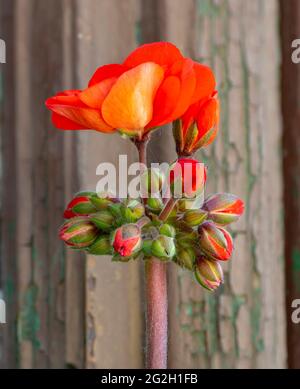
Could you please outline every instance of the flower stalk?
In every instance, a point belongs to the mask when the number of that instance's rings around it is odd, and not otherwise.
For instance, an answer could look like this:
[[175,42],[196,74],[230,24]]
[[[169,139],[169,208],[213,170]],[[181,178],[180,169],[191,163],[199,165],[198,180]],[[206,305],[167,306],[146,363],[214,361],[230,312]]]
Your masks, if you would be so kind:
[[[167,348],[168,326],[168,311],[167,288],[167,269],[166,264],[152,257],[146,261],[145,268],[146,298],[146,367],[149,369],[167,369]],[[147,137],[140,140],[135,140],[134,142],[137,148],[139,156],[139,162],[147,167],[147,146],[149,139],[148,135]],[[170,203],[166,211],[166,206],[160,215],[160,219],[163,220],[167,217],[174,206]]]

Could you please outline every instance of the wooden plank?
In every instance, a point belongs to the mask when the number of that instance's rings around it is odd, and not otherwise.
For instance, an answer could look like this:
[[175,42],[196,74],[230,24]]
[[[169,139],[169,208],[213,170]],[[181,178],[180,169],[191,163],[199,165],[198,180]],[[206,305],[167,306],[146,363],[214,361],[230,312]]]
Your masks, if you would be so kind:
[[286,290],[287,326],[288,360],[289,368],[300,368],[300,346],[299,342],[300,332],[300,328],[299,324],[293,323],[291,319],[292,310],[292,301],[300,297],[300,245],[299,241],[300,225],[300,215],[299,198],[300,188],[299,173],[300,160],[299,125],[300,111],[299,107],[300,89],[300,75],[299,64],[293,63],[291,57],[293,49],[291,45],[295,39],[299,39],[300,33],[300,28],[299,24],[300,16],[300,6],[299,2],[294,0],[286,1],[281,0],[280,7],[282,17],[281,22],[282,71],[282,97],[283,119],[283,152],[284,172],[283,176],[284,182],[285,224],[285,237],[286,281],[287,285]]
[[[66,365],[73,368],[83,368],[85,363],[85,313],[84,309],[85,293],[85,267],[84,254],[78,253],[77,255],[69,250],[65,250],[66,272],[66,299],[65,303],[66,319]],[[64,2],[63,39],[63,50],[64,76],[63,74],[64,85],[62,89],[71,89],[75,84],[75,55],[76,55],[74,34],[76,34],[75,25],[75,20],[76,8],[72,0],[68,0]],[[77,167],[77,132],[66,132],[63,137],[64,143],[64,154],[66,157],[64,162],[65,206],[78,190],[79,185]]]
[[[63,155],[63,139],[58,131],[54,130],[44,106],[44,100],[56,90],[61,83],[63,66],[62,59],[62,3],[58,1],[50,8],[44,3],[32,0],[26,3],[22,1],[16,1],[16,56],[17,57],[15,103],[17,111],[17,128],[16,147],[18,198],[17,210],[18,214],[17,234],[18,282],[19,287],[18,294],[19,309],[18,322],[18,335],[20,367],[61,367],[65,366],[64,281],[64,257],[62,244],[57,240],[57,229],[62,217],[64,192]],[[43,34],[35,33],[42,30]],[[34,18],[36,23],[32,24]]]
[[[17,366],[16,332],[17,300],[17,287],[16,254],[15,236],[16,232],[16,162],[14,157],[15,153],[15,119],[14,88],[15,84],[14,75],[15,63],[14,48],[11,43],[6,46],[6,58],[7,64],[0,64],[1,80],[2,85],[1,118],[1,161],[2,159],[1,195],[1,284],[4,290],[4,298],[7,304],[6,317],[8,324],[1,326],[1,330],[3,337],[3,351],[1,354],[1,359],[0,366],[13,368]],[[8,42],[14,41],[14,16],[15,3],[1,0],[0,5],[0,24],[1,38]]]
[[[136,368],[142,366],[142,327],[143,317],[140,304],[141,293],[140,278],[140,263],[121,264],[111,263],[109,257],[99,257],[87,256],[86,269],[86,367],[91,368]],[[98,66],[106,63],[119,62],[129,51],[135,47],[136,33],[136,0],[119,1],[115,0],[104,0],[100,2],[87,0],[77,2],[76,24],[77,70],[77,86],[84,87],[87,83],[89,78]],[[111,162],[117,165],[119,154],[128,154],[128,164],[136,159],[136,153],[132,145],[124,141],[117,135],[109,136],[93,132],[83,132],[79,134],[78,154],[80,170],[80,189],[90,189],[95,190],[98,178],[95,173],[97,165],[101,162]],[[126,14],[126,22],[123,21]]]
[[[15,2],[14,14],[16,21],[10,20],[12,32],[15,31],[14,62],[18,66],[9,68],[14,70],[15,89],[11,88],[14,84],[11,78],[8,90],[13,92],[11,105],[16,111],[11,112],[10,117],[16,117],[16,122],[13,128],[17,128],[16,137],[11,140],[9,154],[5,155],[4,163],[16,168],[16,173],[10,177],[16,177],[16,189],[10,192],[10,200],[13,192],[17,194],[17,198],[9,209],[14,209],[17,215],[16,240],[17,254],[11,257],[17,257],[18,303],[18,312],[17,335],[10,335],[11,342],[18,344],[19,350],[18,360],[21,367],[63,367],[65,363],[65,347],[64,256],[62,247],[57,238],[57,229],[62,219],[64,196],[64,166],[63,161],[64,141],[59,131],[54,131],[44,104],[45,99],[57,90],[62,83],[63,68],[62,55],[62,3],[57,1],[54,7],[50,9],[43,3],[32,0],[26,3],[19,1]],[[9,274],[4,270],[4,277],[10,281]],[[43,30],[45,34],[37,34],[36,30]],[[14,33],[10,37],[10,41],[14,42]],[[8,358],[11,350],[5,350]],[[6,362],[6,366],[12,366],[12,362]],[[34,17],[38,22],[31,24]],[[13,358],[17,359],[16,353]]]

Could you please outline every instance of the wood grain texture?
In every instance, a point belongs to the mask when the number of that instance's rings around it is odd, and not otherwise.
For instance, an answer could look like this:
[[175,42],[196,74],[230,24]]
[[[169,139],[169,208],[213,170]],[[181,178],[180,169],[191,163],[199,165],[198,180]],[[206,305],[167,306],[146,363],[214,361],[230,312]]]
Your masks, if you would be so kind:
[[[15,236],[16,232],[16,162],[14,156],[16,149],[16,143],[14,93],[15,81],[14,73],[15,69],[14,54],[14,49],[12,45],[6,45],[6,56],[7,64],[0,64],[1,86],[1,146],[1,287],[3,288],[4,298],[7,304],[6,315],[7,322],[12,325],[5,325],[0,327],[3,341],[3,348],[1,351],[0,367],[4,366],[16,367],[16,333],[17,299],[17,272]],[[7,42],[9,39],[14,40],[15,34],[14,30],[15,16],[15,3],[1,0],[0,5],[0,24],[1,38]]]
[[[142,333],[143,313],[141,309],[141,303],[142,289],[140,283],[140,263],[121,264],[111,263],[109,257],[87,256],[86,269],[86,367],[91,368],[133,368],[142,367]],[[136,32],[135,17],[137,4],[135,0],[122,1],[114,0],[105,0],[98,2],[91,0],[79,1],[77,3],[76,29],[77,65],[77,86],[84,87],[97,67],[103,64],[121,61],[129,51],[135,47]],[[90,131],[79,134],[78,153],[80,189],[88,189],[95,190],[96,184],[99,179],[96,175],[96,168],[100,162],[111,162],[118,166],[118,155],[123,154],[128,154],[128,164],[137,160],[137,155],[133,145],[116,135],[110,136]],[[123,21],[126,14],[126,23]]]
[[[12,16],[9,20],[11,32],[7,40],[10,44],[8,72],[4,91],[6,111],[3,120],[3,129],[9,136],[3,132],[8,148],[4,157],[6,188],[2,198],[5,203],[5,209],[9,210],[8,225],[15,222],[15,229],[9,228],[15,236],[9,238],[2,222],[6,243],[2,247],[9,256],[4,260],[3,274],[10,296],[15,296],[13,301],[9,300],[7,345],[4,345],[5,367],[39,368],[58,367],[66,367],[65,348],[65,261],[63,245],[57,238],[57,230],[62,221],[62,215],[66,185],[71,185],[72,180],[65,180],[64,157],[65,140],[60,132],[54,130],[44,103],[45,99],[62,87],[64,74],[63,42],[61,38],[63,33],[65,2],[55,0],[50,8],[43,1],[13,1]],[[11,244],[15,247],[15,255],[9,248]],[[83,320],[82,327],[80,339],[83,339]],[[14,280],[11,274],[14,268]]]
[[[170,311],[169,366],[174,368],[185,367],[234,367],[238,368],[263,367],[286,367],[284,296],[284,274],[282,220],[281,139],[279,87],[279,60],[278,9],[276,1],[262,1],[242,2],[238,0],[204,1],[182,1],[167,0],[159,2],[160,27],[161,39],[170,40],[179,46],[185,53],[212,66],[216,72],[221,103],[221,129],[216,143],[197,155],[208,165],[208,193],[215,191],[229,191],[242,197],[246,203],[246,213],[239,222],[232,227],[236,246],[233,260],[225,266],[225,285],[215,294],[204,293],[187,274],[170,265],[169,272],[169,303]],[[170,151],[170,132],[164,130],[156,135],[152,148],[153,158],[160,154],[160,159],[171,161],[175,154]]]
[[[15,101],[17,112],[17,151],[16,156],[17,164],[18,206],[17,225],[19,294],[18,337],[20,367],[63,367],[65,363],[64,286],[64,261],[63,246],[57,239],[57,228],[61,222],[64,194],[63,189],[63,139],[59,132],[53,131],[44,106],[45,99],[61,84],[63,67],[61,38],[62,32],[62,2],[56,1],[50,9],[45,3],[32,0],[27,2],[16,1],[16,60],[18,65],[16,71],[16,90]],[[32,20],[37,20],[33,25]],[[43,30],[43,34],[37,32]]]
[[286,280],[287,285],[286,290],[287,326],[288,350],[288,360],[290,368],[300,368],[300,325],[292,322],[291,315],[293,310],[291,305],[294,299],[299,299],[300,293],[300,243],[299,239],[300,229],[300,204],[299,200],[300,188],[299,172],[300,160],[299,124],[300,114],[299,104],[300,92],[300,65],[292,62],[292,42],[300,37],[300,5],[297,0],[280,1],[281,19],[282,72],[282,90],[283,128],[283,138],[284,184],[285,222],[285,236]]

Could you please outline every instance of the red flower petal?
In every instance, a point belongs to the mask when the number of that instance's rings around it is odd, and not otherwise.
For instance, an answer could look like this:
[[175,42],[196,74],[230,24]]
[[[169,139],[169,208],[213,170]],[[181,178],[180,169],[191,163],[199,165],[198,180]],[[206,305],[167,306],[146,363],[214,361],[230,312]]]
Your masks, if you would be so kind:
[[[79,99],[77,90],[75,95],[71,95],[70,91],[66,91],[59,94],[46,100],[46,106],[53,112],[68,119],[67,124],[67,129],[69,129],[70,121],[75,123],[83,129],[93,129],[102,132],[114,132],[115,130],[106,123],[103,119],[101,114],[99,110],[93,109],[88,107]],[[63,123],[59,120],[59,128],[63,129]],[[55,117],[56,121],[59,117]]]
[[152,62],[146,62],[128,71],[118,78],[105,99],[102,106],[102,113],[105,121],[115,128],[133,130],[141,130],[151,121],[153,113],[153,104],[154,98],[160,85],[163,80],[164,74],[162,67]]
[[182,64],[181,75],[180,73],[181,79],[181,93],[175,109],[170,120],[174,120],[183,115],[190,105],[195,90],[196,84],[196,79],[193,65],[193,61],[189,59],[185,59]]
[[216,130],[213,139],[210,139],[210,142],[205,145],[207,145],[213,141],[217,133],[217,126],[219,119],[219,104],[218,100],[214,98],[210,98],[202,104],[197,115],[197,119],[198,135],[196,142],[206,134],[211,129],[216,126]]
[[182,55],[179,50],[176,46],[168,42],[156,42],[142,45],[135,50],[128,56],[124,62],[124,65],[130,67],[134,67],[142,63],[147,62],[154,62],[159,65],[168,67],[178,60],[182,59]]
[[84,129],[81,124],[76,123],[69,119],[54,112],[52,114],[52,122],[56,128],[64,130],[77,130]]
[[116,82],[117,78],[113,77],[114,78],[109,78],[102,81],[88,88],[81,92],[79,96],[80,100],[90,107],[93,108],[97,109],[101,109],[101,106],[105,98],[111,89],[115,82]]
[[194,69],[196,76],[196,85],[195,89],[191,103],[192,104],[200,100],[205,97],[211,96],[214,91],[216,84],[214,75],[212,71],[208,66],[204,65],[194,62]]
[[149,128],[163,125],[176,119],[182,115],[187,109],[190,104],[191,99],[193,95],[196,83],[193,66],[194,62],[189,59],[184,59],[174,63],[168,72],[169,76],[165,80],[158,91],[154,103],[154,115],[152,121],[146,126]]
[[163,82],[159,88],[155,97],[153,105],[153,117],[151,121],[146,127],[149,128],[157,126],[161,123],[167,122],[174,109],[175,108],[179,98],[181,89],[181,83],[178,77],[174,76],[168,76]]
[[88,86],[90,87],[108,78],[117,77],[118,77],[126,71],[129,69],[125,66],[120,64],[108,64],[110,65],[106,65],[99,67],[93,75],[89,82]]

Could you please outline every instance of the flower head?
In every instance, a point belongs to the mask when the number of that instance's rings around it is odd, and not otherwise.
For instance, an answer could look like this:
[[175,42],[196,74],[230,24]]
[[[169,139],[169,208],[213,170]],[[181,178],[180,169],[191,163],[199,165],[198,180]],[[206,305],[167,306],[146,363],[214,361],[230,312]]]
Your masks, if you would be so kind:
[[210,68],[196,63],[190,59],[183,57],[177,47],[167,42],[157,42],[140,46],[129,55],[122,64],[111,64],[102,66],[96,70],[89,83],[87,88],[82,90],[69,90],[57,94],[46,101],[46,105],[52,112],[52,119],[55,126],[65,130],[92,129],[106,133],[110,133],[118,130],[129,135],[136,135],[141,136],[152,128],[171,122],[183,115],[190,105],[211,94],[215,86],[214,76]]

